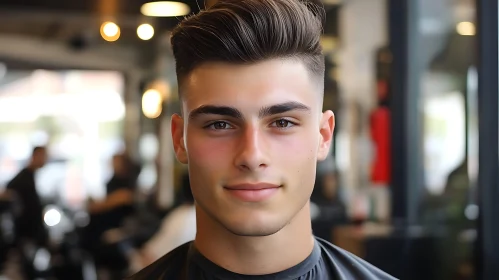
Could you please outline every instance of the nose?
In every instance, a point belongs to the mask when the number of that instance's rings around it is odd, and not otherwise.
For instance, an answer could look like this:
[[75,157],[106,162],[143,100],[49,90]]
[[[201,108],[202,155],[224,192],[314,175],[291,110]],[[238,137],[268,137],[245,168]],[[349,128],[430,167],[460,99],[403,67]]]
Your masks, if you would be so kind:
[[254,127],[247,127],[241,137],[240,142],[238,147],[238,151],[235,158],[235,164],[239,169],[247,171],[255,171],[259,169],[265,168],[269,165],[270,161],[268,154],[268,149],[266,141],[261,131]]

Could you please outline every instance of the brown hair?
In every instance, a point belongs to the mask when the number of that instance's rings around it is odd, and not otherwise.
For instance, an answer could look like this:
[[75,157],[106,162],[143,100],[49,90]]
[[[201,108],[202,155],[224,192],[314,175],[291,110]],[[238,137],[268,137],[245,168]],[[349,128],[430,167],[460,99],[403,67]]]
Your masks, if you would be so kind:
[[197,67],[206,62],[224,62],[238,64],[254,63],[277,58],[290,58],[301,59],[313,75],[323,83],[325,66],[320,41],[325,15],[323,7],[319,1],[315,2],[304,0],[221,0],[208,9],[183,20],[172,32],[171,43],[176,63],[177,78],[180,86],[182,80]]

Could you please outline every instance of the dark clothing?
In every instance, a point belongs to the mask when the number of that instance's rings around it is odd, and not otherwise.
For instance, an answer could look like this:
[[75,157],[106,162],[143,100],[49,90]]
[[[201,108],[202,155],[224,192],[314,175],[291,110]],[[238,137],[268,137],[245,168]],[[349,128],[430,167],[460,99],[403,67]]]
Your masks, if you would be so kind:
[[36,190],[34,172],[26,167],[18,173],[7,185],[7,189],[14,192],[16,197],[16,202],[20,204],[21,211],[15,219],[16,238],[20,239],[25,238],[35,242],[39,245],[46,245],[48,241],[48,234],[43,221],[43,206]]
[[109,195],[115,191],[125,189],[134,190],[135,183],[133,179],[128,176],[119,176],[115,174],[111,178],[108,182],[106,186],[106,194]]
[[[134,211],[134,207],[130,204],[131,205],[122,205],[110,210],[106,213],[102,213],[102,215],[106,216],[106,228],[108,229],[121,227],[126,218],[131,215]],[[127,176],[120,177],[115,174],[109,181],[106,186],[107,197],[115,191],[124,190],[129,190],[133,192],[135,188],[135,181],[131,177]]]
[[[128,265],[127,261],[119,251],[115,244],[108,244],[102,241],[102,236],[106,231],[117,228],[121,228],[127,218],[134,213],[134,208],[132,204],[127,205],[121,205],[103,212],[91,214],[90,219],[90,223],[84,230],[82,241],[83,248],[90,252],[93,257],[95,262],[98,267],[105,267],[118,270],[126,268]],[[115,174],[108,182],[106,186],[106,193],[108,197],[110,195],[114,192],[121,190],[127,190],[134,191],[135,185],[135,181],[130,176],[124,176],[120,177]]]
[[253,276],[237,274],[229,271],[215,264],[207,259],[196,250],[193,242],[187,243],[172,251],[138,273],[127,279],[131,280],[237,280],[272,280],[292,279],[301,280],[373,280],[390,280],[395,279],[363,260],[339,248],[320,238],[316,238],[315,246],[311,254],[302,262],[295,266],[280,272],[267,275]]
[[[85,247],[89,247],[100,246],[101,236],[105,231],[116,228],[121,228],[126,218],[132,214],[133,214],[134,209],[133,205],[129,205],[122,205],[103,212],[91,214],[91,220],[85,231]],[[108,182],[106,186],[106,195],[108,196],[117,191],[122,190],[134,190],[134,181],[127,177],[121,177],[114,175]]]

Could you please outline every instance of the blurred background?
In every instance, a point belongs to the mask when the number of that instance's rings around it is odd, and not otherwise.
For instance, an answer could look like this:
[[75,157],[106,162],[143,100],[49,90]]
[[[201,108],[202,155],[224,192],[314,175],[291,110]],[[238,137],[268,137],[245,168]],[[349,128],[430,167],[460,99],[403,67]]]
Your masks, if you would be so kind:
[[[192,199],[186,169],[175,160],[170,137],[170,116],[179,110],[174,63],[169,44],[169,34],[181,18],[213,4],[216,0],[147,3],[143,0],[66,1],[62,0],[0,0],[0,279],[120,279],[150,263],[182,242],[193,239]],[[494,218],[499,215],[498,90],[498,0],[324,0],[327,16],[322,42],[326,57],[325,108],[335,111],[337,122],[334,143],[327,161],[319,163],[316,186],[312,198],[313,233],[363,258],[400,279],[499,279],[499,227]],[[17,226],[22,210],[19,201],[37,202],[43,210],[43,227],[48,234],[42,243],[19,237]],[[12,195],[12,179],[28,165],[28,170],[41,158],[36,146],[44,146],[48,161],[32,175],[39,200]]]

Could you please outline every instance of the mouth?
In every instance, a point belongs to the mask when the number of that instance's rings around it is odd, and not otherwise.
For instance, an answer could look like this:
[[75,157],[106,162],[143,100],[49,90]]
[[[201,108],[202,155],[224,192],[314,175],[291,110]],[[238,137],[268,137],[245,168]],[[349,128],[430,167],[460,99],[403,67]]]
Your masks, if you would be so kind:
[[256,184],[242,184],[226,186],[225,189],[228,193],[237,199],[246,202],[259,202],[264,201],[269,199],[278,192],[278,190],[283,186],[274,184],[264,183],[258,183]]

